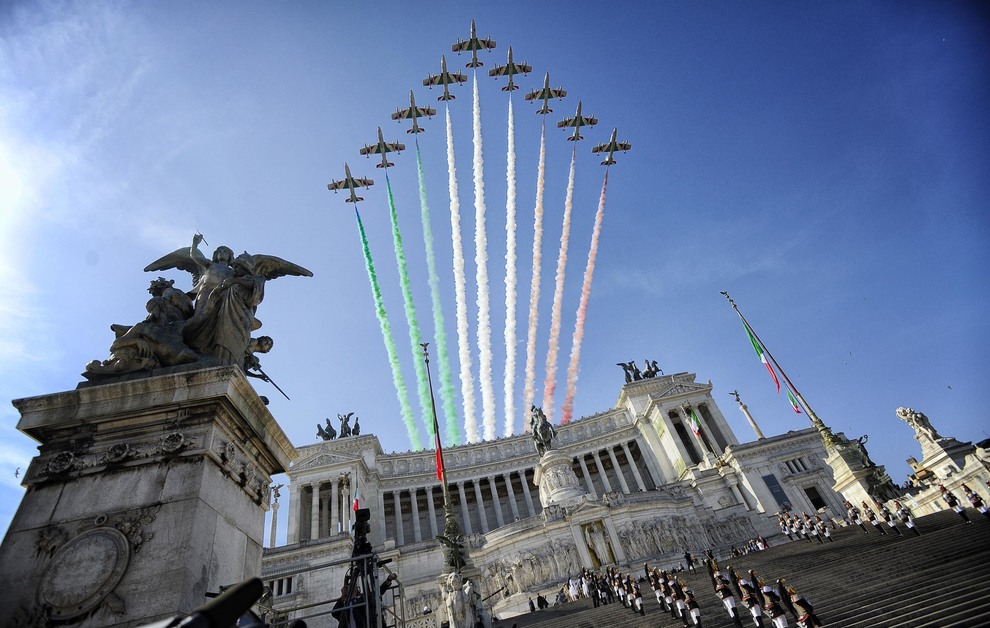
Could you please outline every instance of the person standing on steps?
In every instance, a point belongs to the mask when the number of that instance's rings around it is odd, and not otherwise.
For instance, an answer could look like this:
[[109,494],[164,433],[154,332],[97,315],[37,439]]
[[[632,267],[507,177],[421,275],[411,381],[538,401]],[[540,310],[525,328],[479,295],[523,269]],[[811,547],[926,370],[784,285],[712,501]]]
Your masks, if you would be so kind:
[[955,495],[943,485],[940,485],[941,495],[944,502],[964,520],[967,524],[972,523],[967,514],[964,507],[959,502]]
[[868,519],[871,525],[882,535],[887,535],[886,531],[883,528],[878,517],[865,501],[862,504],[864,516]]
[[901,504],[898,499],[894,501],[894,506],[897,511],[897,515],[901,521],[905,524],[907,528],[917,536],[921,536],[921,532],[917,528],[912,514],[910,510],[907,506]]
[[860,527],[863,531],[863,532],[868,534],[868,531],[860,515],[859,509],[855,507],[852,503],[847,500],[845,504],[847,511],[847,515],[849,520]]

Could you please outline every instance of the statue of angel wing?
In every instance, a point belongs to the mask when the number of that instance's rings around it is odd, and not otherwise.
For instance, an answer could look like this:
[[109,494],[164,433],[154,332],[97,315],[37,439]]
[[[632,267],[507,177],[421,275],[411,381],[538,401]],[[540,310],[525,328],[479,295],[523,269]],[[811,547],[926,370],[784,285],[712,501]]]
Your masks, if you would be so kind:
[[255,261],[255,274],[263,276],[269,280],[288,275],[299,276],[312,277],[313,273],[307,269],[301,266],[283,259],[276,256],[260,254],[251,254]]

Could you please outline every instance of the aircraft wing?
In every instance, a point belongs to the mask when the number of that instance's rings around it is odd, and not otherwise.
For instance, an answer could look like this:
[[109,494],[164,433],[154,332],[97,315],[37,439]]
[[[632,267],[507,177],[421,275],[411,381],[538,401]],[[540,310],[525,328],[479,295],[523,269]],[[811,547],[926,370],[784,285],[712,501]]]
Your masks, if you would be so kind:
[[430,75],[425,79],[423,81],[423,86],[432,86],[441,84],[441,76],[437,75]]
[[354,178],[352,180],[354,185],[363,187],[368,188],[375,183],[373,180],[365,178]]
[[539,91],[533,91],[524,95],[525,100],[536,100],[534,99],[542,98]]
[[367,145],[359,150],[360,154],[363,155],[377,154],[381,152],[381,146],[378,144],[374,145]]

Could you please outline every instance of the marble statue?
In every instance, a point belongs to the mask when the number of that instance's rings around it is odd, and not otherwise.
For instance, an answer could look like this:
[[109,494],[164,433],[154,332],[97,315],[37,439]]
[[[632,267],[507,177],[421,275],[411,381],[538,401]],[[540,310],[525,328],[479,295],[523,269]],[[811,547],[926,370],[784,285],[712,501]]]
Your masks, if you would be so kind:
[[325,419],[326,426],[325,428],[317,422],[317,436],[324,441],[332,440],[336,437],[337,433],[331,423],[329,418]]
[[916,439],[920,442],[923,438],[932,441],[939,440],[941,437],[934,428],[925,414],[906,407],[901,407],[896,410],[897,417],[908,424],[914,430]]
[[355,414],[352,412],[345,415],[339,414],[337,415],[340,422],[339,437],[342,438],[352,435],[352,430],[349,424],[349,420]]
[[542,409],[533,405],[531,408],[531,421],[530,425],[535,447],[538,454],[542,456],[546,452],[552,449],[552,441],[556,436],[556,432],[553,426],[548,420]]
[[460,572],[453,572],[447,576],[441,586],[441,594],[443,598],[448,622],[450,628],[473,628],[476,614],[476,595],[472,582],[462,578]]
[[182,331],[186,320],[193,312],[193,301],[184,293],[173,287],[175,282],[161,277],[151,282],[148,291],[152,296],[146,304],[147,318],[132,326],[113,324],[110,329],[117,335],[110,348],[110,358],[104,361],[94,360],[87,365],[84,376],[90,379],[194,362],[200,357],[182,341]]
[[146,272],[176,268],[192,273],[193,287],[189,294],[174,288],[174,281],[160,278],[151,283],[152,298],[146,305],[148,315],[144,321],[133,326],[111,325],[116,337],[110,348],[111,358],[103,361],[94,360],[86,367],[85,378],[94,379],[196,362],[211,366],[236,364],[248,371],[261,369],[255,353],[263,353],[271,348],[271,337],[251,338],[251,333],[262,325],[255,315],[258,305],[263,301],[265,282],[286,275],[313,276],[309,270],[275,256],[243,253],[235,257],[229,247],[219,246],[209,260],[197,249],[203,235],[195,234],[190,247],[178,249],[145,267]]

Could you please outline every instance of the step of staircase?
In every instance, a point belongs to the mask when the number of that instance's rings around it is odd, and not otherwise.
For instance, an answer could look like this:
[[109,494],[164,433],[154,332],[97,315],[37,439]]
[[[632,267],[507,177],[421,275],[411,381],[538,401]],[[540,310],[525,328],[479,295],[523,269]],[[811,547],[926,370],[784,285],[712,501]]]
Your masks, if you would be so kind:
[[[815,604],[816,613],[826,626],[848,628],[960,628],[990,625],[990,521],[971,508],[968,512],[972,523],[966,524],[955,512],[945,511],[917,519],[920,538],[901,526],[901,537],[890,531],[883,537],[871,528],[867,535],[856,525],[834,531],[834,542],[782,541],[767,550],[718,561],[723,568],[731,566],[738,572],[751,569],[770,582],[782,577]],[[684,625],[663,612],[644,581],[644,617],[616,603],[595,608],[590,600],[581,600],[545,610],[504,619],[496,624],[500,628],[532,626],[541,628],[672,627]],[[693,589],[701,607],[704,628],[730,628],[735,626],[713,591],[706,568],[695,574],[685,571],[677,575]],[[745,608],[740,608],[744,627],[755,625]],[[641,568],[634,575],[643,576]]]

